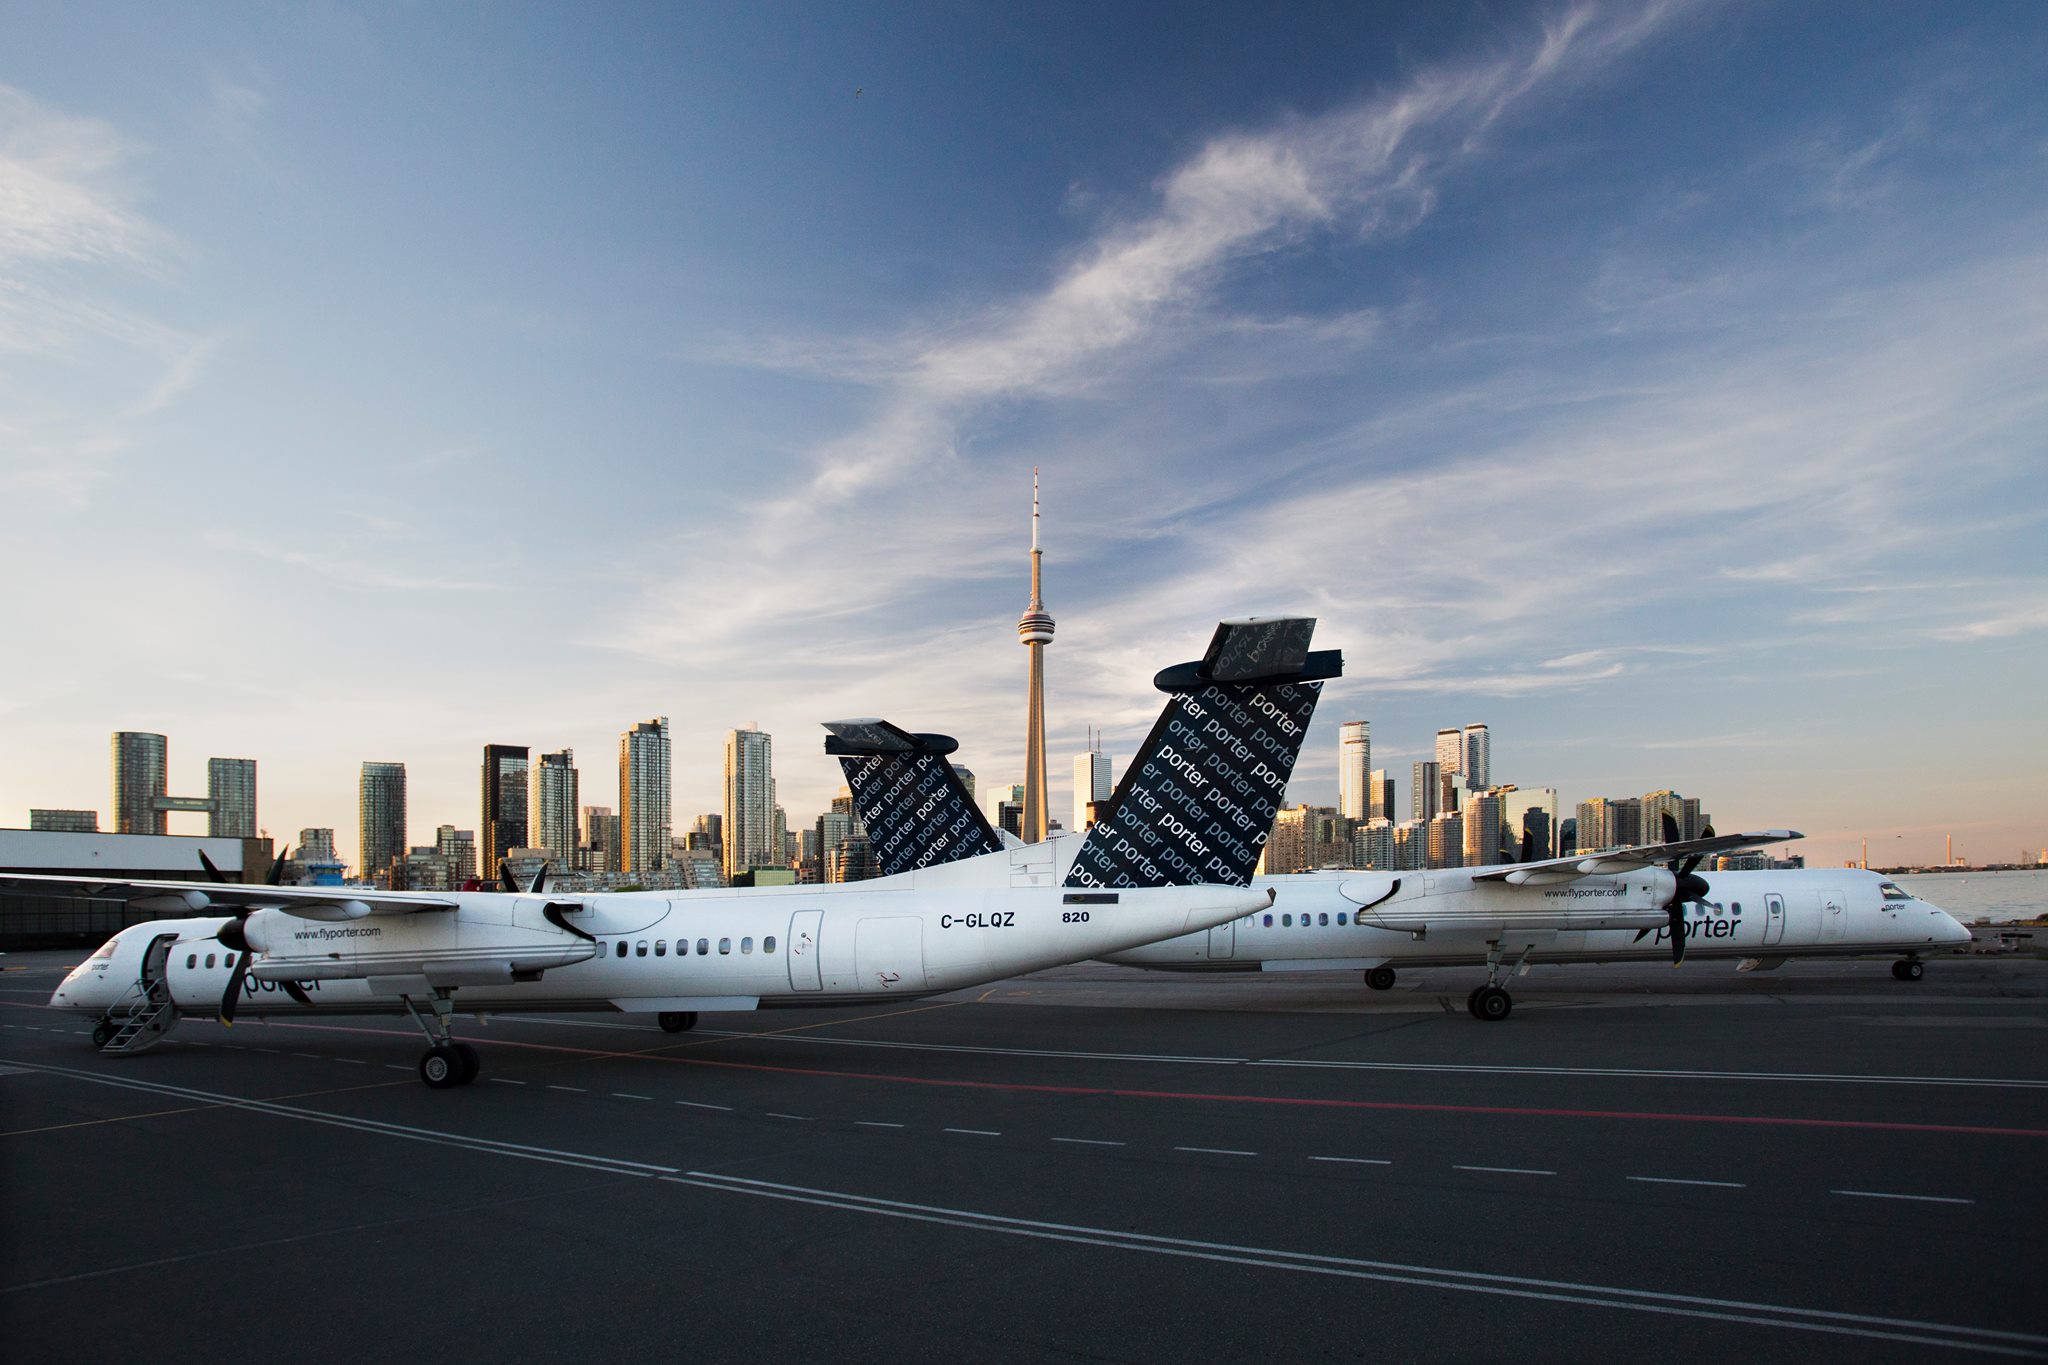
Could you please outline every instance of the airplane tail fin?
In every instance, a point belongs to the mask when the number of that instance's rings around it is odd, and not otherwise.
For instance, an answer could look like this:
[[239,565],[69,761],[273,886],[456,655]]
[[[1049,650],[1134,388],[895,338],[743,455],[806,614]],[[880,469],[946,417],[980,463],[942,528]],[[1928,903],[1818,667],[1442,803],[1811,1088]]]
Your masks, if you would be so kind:
[[1066,879],[1067,886],[1115,888],[1213,883],[1248,885],[1277,814],[1324,680],[1342,675],[1341,651],[1309,651],[1315,618],[1252,618],[1220,623],[1203,659],[1164,670],[1154,680],[1170,699],[1079,851]]
[[947,757],[959,747],[951,736],[911,733],[883,720],[870,718],[826,723],[825,752],[839,758],[852,794],[856,814],[861,819],[884,876],[1001,850],[1003,845],[983,813],[974,803]]

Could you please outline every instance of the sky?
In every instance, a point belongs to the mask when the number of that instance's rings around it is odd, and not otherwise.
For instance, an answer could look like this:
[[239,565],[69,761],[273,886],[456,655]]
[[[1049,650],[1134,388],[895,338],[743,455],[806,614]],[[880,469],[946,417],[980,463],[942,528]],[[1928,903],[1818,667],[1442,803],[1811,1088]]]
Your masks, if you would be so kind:
[[616,806],[617,736],[639,719],[672,717],[677,828],[721,805],[724,734],[752,722],[774,734],[781,803],[803,825],[841,785],[817,723],[866,714],[955,735],[983,784],[1022,779],[1030,474],[1042,470],[1052,811],[1069,811],[1072,761],[1093,726],[1121,762],[1158,712],[1153,672],[1199,654],[1218,618],[1311,613],[1347,671],[1327,688],[1289,799],[1332,803],[1339,721],[1371,720],[1375,764],[1404,779],[1443,725],[1490,724],[1495,778],[1580,799],[1680,789],[1726,828],[1797,827],[1813,861],[1888,860],[2015,859],[2048,834],[2048,7],[2021,4],[1451,3],[1244,5],[92,5],[16,0],[0,11],[0,825],[38,806],[108,809],[108,734],[167,733],[173,793],[203,794],[207,756],[256,757],[265,829],[331,826],[352,859],[360,762],[407,763],[412,841],[476,823],[482,745],[576,750],[584,803]]

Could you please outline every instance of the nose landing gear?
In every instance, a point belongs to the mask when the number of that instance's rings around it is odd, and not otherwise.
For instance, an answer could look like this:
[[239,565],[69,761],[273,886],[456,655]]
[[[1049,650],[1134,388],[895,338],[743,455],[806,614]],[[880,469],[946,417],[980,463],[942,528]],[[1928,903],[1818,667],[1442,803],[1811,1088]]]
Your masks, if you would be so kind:
[[693,1012],[662,1012],[657,1014],[657,1022],[662,1031],[669,1033],[680,1033],[694,1028],[697,1022],[697,1014]]
[[1364,982],[1370,988],[1377,991],[1389,990],[1395,985],[1396,973],[1394,968],[1382,965],[1364,972]]
[[1924,976],[1924,962],[1913,956],[1894,961],[1891,967],[1892,976],[1901,981],[1918,981]]

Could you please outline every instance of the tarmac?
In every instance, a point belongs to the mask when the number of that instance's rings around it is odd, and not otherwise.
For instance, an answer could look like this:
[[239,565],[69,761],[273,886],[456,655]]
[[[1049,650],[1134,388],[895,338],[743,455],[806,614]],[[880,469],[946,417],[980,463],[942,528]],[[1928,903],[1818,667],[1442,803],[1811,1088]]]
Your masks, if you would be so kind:
[[1477,971],[1408,971],[1390,992],[1367,991],[1355,973],[1181,978],[1085,964],[933,1000],[851,1009],[706,1016],[696,1031],[671,1036],[637,1015],[502,1016],[458,1025],[483,1056],[482,1078],[465,1090],[427,1091],[414,1074],[424,1040],[404,1018],[316,1016],[268,1023],[186,1020],[153,1052],[117,1059],[91,1050],[88,1019],[48,1010],[47,995],[80,952],[8,956],[0,982],[0,1129],[6,1236],[0,1244],[0,1336],[10,1362],[429,1359],[966,1360],[1896,1360],[1981,1356],[2047,1359],[2048,962],[2030,958],[1935,959],[1920,983],[1893,981],[1884,961],[1803,963],[1741,976],[1728,964],[1540,968],[1515,982],[1512,1017],[1481,1024],[1463,1010]]

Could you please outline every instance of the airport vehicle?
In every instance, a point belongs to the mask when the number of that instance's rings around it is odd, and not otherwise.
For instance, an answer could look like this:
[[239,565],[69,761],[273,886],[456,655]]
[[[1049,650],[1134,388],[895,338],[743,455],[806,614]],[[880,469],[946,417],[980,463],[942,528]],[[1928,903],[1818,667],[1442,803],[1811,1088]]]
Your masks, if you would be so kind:
[[[1271,903],[1270,893],[1248,889],[1259,847],[1225,832],[1270,825],[1321,686],[1303,676],[1312,662],[1324,678],[1342,671],[1337,653],[1306,654],[1312,620],[1226,622],[1161,719],[1185,720],[1189,693],[1199,693],[1203,734],[1177,737],[1131,798],[1147,815],[1092,840],[1058,872],[1043,848],[1008,848],[854,884],[649,893],[586,894],[418,893],[345,887],[252,886],[181,881],[106,882],[78,876],[0,876],[0,885],[126,900],[138,907],[184,914],[125,928],[65,978],[50,1003],[99,1016],[93,1041],[107,1053],[137,1052],[157,1042],[182,1014],[406,1012],[419,1023],[430,1044],[418,1071],[431,1088],[467,1085],[479,1071],[476,1049],[453,1038],[453,1011],[596,1010],[655,1012],[667,1029],[689,1028],[698,1012],[866,1003],[944,992],[1224,923]],[[1104,877],[1128,863],[1148,871],[1106,885]],[[1298,642],[1290,658],[1269,666],[1268,652]],[[1208,794],[1198,805],[1180,800],[1195,785]],[[1284,686],[1265,678],[1275,667],[1288,672]],[[1218,827],[1204,840],[1192,822]]]
[[[1921,979],[1925,954],[1969,942],[1969,931],[1956,920],[1876,874],[1847,868],[1699,873],[1707,855],[1799,838],[1796,831],[1776,830],[1683,840],[1667,815],[1663,842],[1648,846],[1497,866],[1419,871],[1333,871],[1257,878],[1275,897],[1274,905],[1206,930],[1102,955],[1105,961],[1166,971],[1361,971],[1372,989],[1391,989],[1399,966],[1485,966],[1487,979],[1467,996],[1468,1011],[1481,1021],[1505,1020],[1514,1003],[1503,981],[1536,965],[1695,957],[1741,959],[1741,970],[1769,970],[1794,957],[1896,955],[1892,974],[1904,981]],[[890,833],[885,870],[894,862],[941,859],[994,837],[943,758],[953,741],[866,720],[859,743],[836,732],[826,748],[840,755],[862,819]],[[1055,865],[1084,842],[1081,835],[1059,835],[1040,846]],[[1104,821],[1129,818],[1132,795],[1120,783]]]

